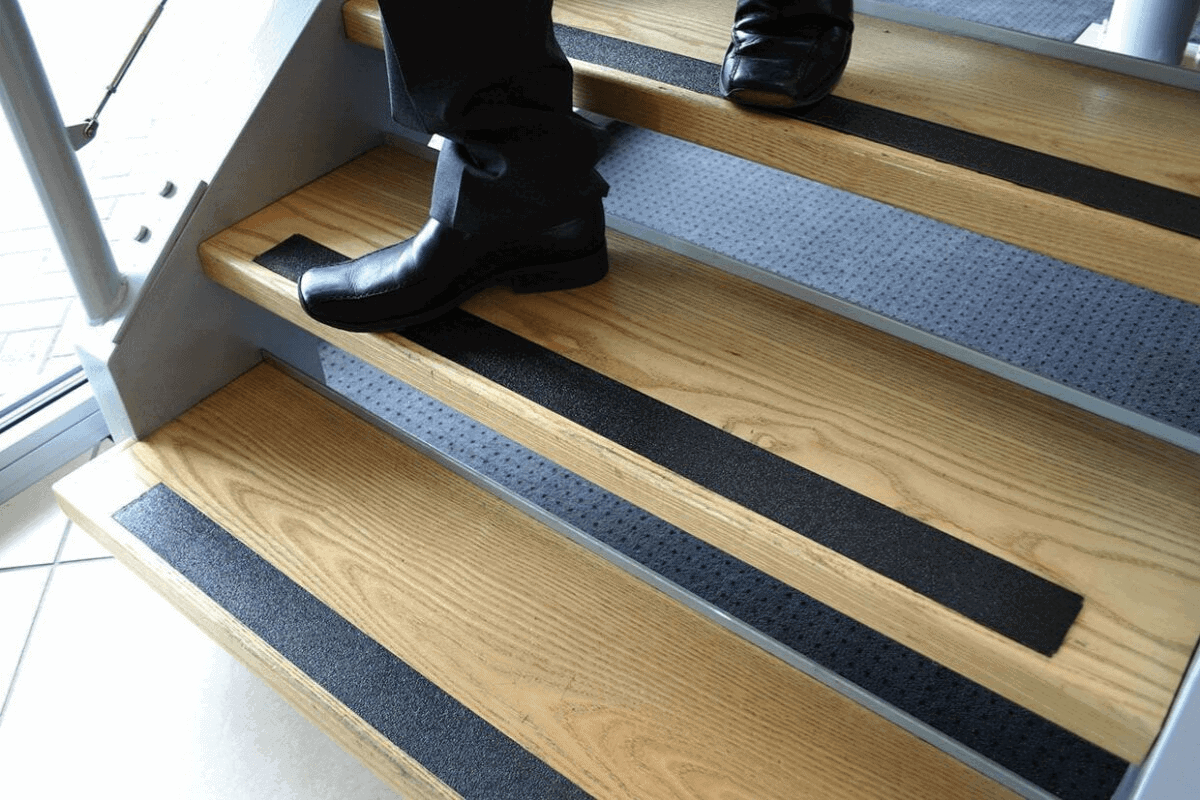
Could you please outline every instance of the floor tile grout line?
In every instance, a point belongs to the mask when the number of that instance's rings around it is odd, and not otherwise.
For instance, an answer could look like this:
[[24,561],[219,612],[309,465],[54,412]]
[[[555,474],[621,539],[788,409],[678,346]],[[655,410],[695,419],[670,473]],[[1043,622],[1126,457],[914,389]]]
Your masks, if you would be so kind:
[[116,560],[115,556],[107,555],[102,556],[92,556],[60,561],[50,566],[71,566],[79,564],[95,563],[99,562]]
[[25,571],[45,568],[54,566],[56,562],[54,561],[43,562],[4,567],[0,567],[0,577]]
[[70,565],[74,564],[110,560],[115,559],[115,556],[109,555],[100,555],[98,556],[86,556],[78,558],[64,559],[59,559],[55,561],[50,561],[17,566],[4,567],[0,567],[0,577],[17,573],[39,569],[51,568],[60,565]]
[[[61,560],[73,523],[69,518],[65,518],[61,535],[52,563],[43,566],[47,568],[47,574],[36,606],[32,615],[27,633],[0,706],[0,725],[3,725],[4,718],[19,680],[23,665],[25,661],[53,580],[58,567],[62,564],[108,561],[111,557],[97,557],[65,562]],[[89,457],[89,462],[98,456],[103,440],[92,447]]]
[[8,707],[18,684],[23,666],[26,660],[31,643],[54,576],[56,564],[50,564],[48,568],[46,578],[40,595],[29,624],[25,639],[4,695],[3,702],[0,706],[0,726],[2,726]]

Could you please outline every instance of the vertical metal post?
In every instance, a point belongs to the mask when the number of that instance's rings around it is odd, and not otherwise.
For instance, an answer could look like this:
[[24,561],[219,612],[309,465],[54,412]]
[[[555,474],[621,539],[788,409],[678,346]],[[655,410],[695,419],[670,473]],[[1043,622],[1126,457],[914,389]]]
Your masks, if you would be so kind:
[[93,325],[111,319],[122,306],[127,290],[126,281],[118,271],[51,89],[17,0],[0,0],[0,99],[36,187],[87,315]]
[[1200,765],[1196,756],[1200,750],[1200,657],[1195,652],[1158,739],[1143,764],[1131,796],[1133,800],[1191,800],[1197,796],[1197,787],[1200,782]]
[[1181,64],[1191,31],[1200,12],[1200,0],[1115,0],[1101,46],[1107,50],[1176,66]]

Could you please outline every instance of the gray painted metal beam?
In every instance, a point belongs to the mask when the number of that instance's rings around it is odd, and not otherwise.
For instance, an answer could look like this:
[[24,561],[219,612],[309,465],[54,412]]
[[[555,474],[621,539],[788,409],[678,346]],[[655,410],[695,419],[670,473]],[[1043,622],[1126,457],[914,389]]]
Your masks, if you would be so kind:
[[[390,127],[385,72],[379,54],[345,40],[340,0],[282,0],[272,5],[250,47],[231,53],[215,48],[206,57],[213,60],[212,71],[180,76],[181,92],[190,82],[208,81],[212,107],[199,108],[193,124],[214,126],[209,138],[203,128],[188,139],[196,145],[183,150],[147,183],[160,186],[171,179],[192,202],[177,220],[153,224],[167,242],[128,313],[81,343],[81,359],[116,438],[142,437],[254,365],[265,338],[308,364],[316,363],[309,341],[269,313],[246,302],[204,277],[196,250],[205,239],[380,142]],[[186,35],[189,14],[206,14],[204,6],[173,5],[176,17],[163,17],[156,39],[169,44]],[[138,63],[151,68],[168,68],[170,54],[148,48]],[[213,82],[228,91],[211,92]],[[215,169],[204,160],[219,157]]]

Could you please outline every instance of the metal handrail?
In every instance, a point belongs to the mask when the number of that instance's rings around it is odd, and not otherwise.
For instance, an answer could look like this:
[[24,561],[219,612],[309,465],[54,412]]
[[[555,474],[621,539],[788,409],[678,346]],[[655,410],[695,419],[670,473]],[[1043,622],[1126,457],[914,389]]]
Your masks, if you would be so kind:
[[118,270],[48,80],[17,0],[0,0],[0,100],[32,178],[89,321],[94,325],[111,320],[122,308],[128,291],[128,283]]

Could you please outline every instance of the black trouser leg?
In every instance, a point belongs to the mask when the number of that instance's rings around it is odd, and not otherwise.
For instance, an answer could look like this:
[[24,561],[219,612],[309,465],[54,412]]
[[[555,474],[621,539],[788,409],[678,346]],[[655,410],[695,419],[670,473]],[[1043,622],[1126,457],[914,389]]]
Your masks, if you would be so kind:
[[606,193],[608,187],[593,168],[601,153],[602,132],[572,111],[572,69],[554,38],[551,17],[552,0],[435,0],[431,2],[381,0],[393,115],[402,125],[444,136],[448,141],[439,158],[430,213],[438,221],[470,234],[509,228],[537,230],[584,212]]

